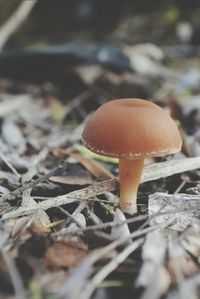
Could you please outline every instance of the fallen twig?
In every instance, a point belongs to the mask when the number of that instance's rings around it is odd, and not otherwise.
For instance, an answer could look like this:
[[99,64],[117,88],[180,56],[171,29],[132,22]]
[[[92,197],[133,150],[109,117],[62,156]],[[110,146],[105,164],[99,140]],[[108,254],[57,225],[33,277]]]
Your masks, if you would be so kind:
[[[57,167],[49,172],[45,175],[34,180],[29,180],[31,181],[26,182],[19,188],[11,192],[7,195],[6,196],[1,198],[1,200],[6,200],[6,199],[10,200],[16,197],[19,197],[23,192],[28,190],[28,189],[32,188],[37,185],[46,181],[51,177],[55,175],[58,170],[60,170],[64,169],[67,165],[68,164],[67,160],[63,160],[62,163],[59,164],[58,167]],[[0,156],[1,158],[1,154]]]
[[11,16],[2,27],[0,31],[0,49],[2,49],[5,44],[12,34],[18,29],[28,16],[30,13],[32,9],[37,2],[36,0],[30,0],[28,1],[23,1],[19,6],[15,12]]
[[[29,208],[30,207],[21,207],[16,210],[12,212],[7,213],[3,215],[3,219],[13,218],[32,213],[39,209],[47,210],[47,209],[63,205],[82,200],[89,200],[93,198],[98,195],[108,192],[114,191],[118,189],[118,179],[111,179],[105,181],[96,183],[90,186],[83,189],[71,192],[67,194],[51,198],[37,204],[37,206]],[[173,160],[165,162],[153,164],[145,167],[141,179],[141,183],[158,179],[162,178],[187,171],[190,171],[195,169],[200,168],[200,157],[193,158],[189,158],[178,160]]]
[[[149,227],[142,230],[139,230],[134,232],[130,234],[130,236],[123,237],[123,236],[119,239],[104,247],[95,251],[83,260],[80,265],[76,268],[74,270],[71,274],[66,283],[65,281],[61,290],[59,298],[68,298],[75,299],[80,298],[80,294],[82,294],[82,291],[85,286],[88,279],[93,269],[93,265],[99,260],[104,257],[112,251],[112,250],[125,243],[129,240],[133,238],[136,238],[141,237],[143,240],[142,236],[158,228],[158,226],[152,226],[154,227]],[[76,288],[74,288],[74,283],[76,283]],[[77,277],[78,275],[79,279],[77,281]],[[91,290],[92,292],[93,288],[93,286]]]
[[143,239],[145,238],[141,238],[131,243],[130,245],[126,246],[126,248],[108,263],[97,272],[97,274],[92,277],[92,278],[85,287],[85,288],[81,294],[81,299],[89,299],[92,294],[94,291],[107,276],[112,272],[122,263],[123,263],[126,258],[137,249],[141,246],[144,240]]
[[[173,217],[166,222],[161,226],[160,225],[156,226],[149,227],[132,232],[129,236],[122,236],[121,238],[114,241],[110,244],[94,252],[84,259],[82,263],[76,268],[74,270],[67,282],[63,284],[63,288],[61,290],[59,298],[64,298],[79,299],[77,298],[85,299],[89,299],[91,295],[95,289],[103,279],[109,275],[114,269],[116,269],[119,263],[124,261],[131,253],[141,245],[144,238],[143,236],[158,229],[168,227],[173,219]],[[114,249],[130,240],[135,238],[139,238],[135,244],[135,242],[125,247],[123,251],[117,255],[117,257],[112,260],[97,273],[93,278],[89,284],[88,279],[92,271],[94,264],[99,260],[104,257]],[[76,289],[73,287],[76,282]],[[77,280],[77,276],[80,278]]]

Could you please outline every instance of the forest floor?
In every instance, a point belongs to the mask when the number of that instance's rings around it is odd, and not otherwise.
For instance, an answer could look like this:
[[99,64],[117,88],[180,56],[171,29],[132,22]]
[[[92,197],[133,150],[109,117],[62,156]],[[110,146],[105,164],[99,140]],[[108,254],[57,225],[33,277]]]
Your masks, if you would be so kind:
[[[143,43],[131,45],[121,39],[118,43],[105,41],[104,43],[74,43],[31,53],[22,53],[19,64],[19,53],[8,53],[6,58],[0,53],[0,250],[0,298],[12,299],[41,298],[96,299],[128,298],[157,299],[200,298],[200,268],[199,264],[200,250],[200,108],[200,81],[199,48],[183,44],[159,47],[152,43]],[[182,152],[167,157],[146,159],[138,194],[138,213],[131,216],[123,214],[119,207],[118,163],[116,159],[95,155],[84,147],[81,138],[81,134],[87,120],[93,111],[108,100],[129,97],[138,97],[153,101],[170,113],[179,128],[183,141]],[[112,34],[113,40],[123,35],[124,25]]]

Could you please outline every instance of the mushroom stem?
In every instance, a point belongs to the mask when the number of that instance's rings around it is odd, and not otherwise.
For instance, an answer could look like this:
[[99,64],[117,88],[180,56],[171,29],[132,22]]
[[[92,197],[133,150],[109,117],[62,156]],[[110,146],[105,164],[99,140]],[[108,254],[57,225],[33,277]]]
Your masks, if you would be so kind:
[[143,159],[136,160],[132,160],[120,159],[119,162],[119,169],[120,191],[120,206],[123,212],[125,212],[129,214],[133,214],[137,212],[137,205],[136,201],[137,197],[137,192],[143,167],[144,161]]

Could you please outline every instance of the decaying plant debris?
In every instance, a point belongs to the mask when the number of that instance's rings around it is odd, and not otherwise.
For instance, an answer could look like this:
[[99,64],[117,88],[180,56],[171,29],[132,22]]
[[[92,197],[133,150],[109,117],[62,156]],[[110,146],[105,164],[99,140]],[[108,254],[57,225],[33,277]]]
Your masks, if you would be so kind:
[[[109,36],[120,40],[111,47],[110,43],[75,43],[35,50],[31,53],[6,51],[0,53],[0,125],[0,298],[17,298],[104,299],[139,298],[144,299],[175,298],[199,298],[200,280],[200,205],[200,130],[200,72],[196,63],[199,53],[197,47],[181,52],[174,46],[161,48],[152,44],[131,44],[118,37],[123,35],[128,38],[128,20],[123,21]],[[115,159],[95,155],[82,146],[81,133],[86,120],[95,109],[108,100],[121,97],[142,97],[153,100],[169,112],[176,121],[183,139],[182,151],[174,156],[146,160],[138,195],[139,214],[131,216],[125,215],[118,208],[118,165]],[[189,60],[183,55],[189,50],[190,54]],[[18,66],[25,70],[18,75]],[[59,60],[57,67],[53,73],[58,56]]]
[[[14,95],[4,91],[1,95],[0,109],[1,117],[1,170],[0,174],[1,184],[1,260],[0,275],[4,286],[0,287],[5,297],[16,294],[20,298],[32,297],[36,290],[43,296],[50,294],[56,298],[96,298],[101,290],[111,298],[117,289],[126,293],[128,298],[133,294],[146,298],[159,298],[166,294],[173,297],[186,282],[193,288],[199,284],[194,284],[199,274],[198,258],[199,254],[199,209],[198,204],[200,197],[198,189],[200,158],[188,156],[188,151],[194,144],[187,145],[188,139],[186,130],[183,126],[185,119],[179,120],[184,140],[184,152],[173,157],[169,157],[167,161],[153,161],[144,168],[138,201],[141,215],[126,218],[117,214],[118,196],[117,163],[93,160],[83,148],[75,145],[80,143],[81,126],[85,123],[83,118],[73,118],[74,111],[81,111],[86,115],[91,112],[83,107],[83,101],[77,102],[77,98],[67,103],[63,103],[55,97],[44,98],[38,88],[37,93],[30,93]],[[88,95],[85,101],[96,101]]]

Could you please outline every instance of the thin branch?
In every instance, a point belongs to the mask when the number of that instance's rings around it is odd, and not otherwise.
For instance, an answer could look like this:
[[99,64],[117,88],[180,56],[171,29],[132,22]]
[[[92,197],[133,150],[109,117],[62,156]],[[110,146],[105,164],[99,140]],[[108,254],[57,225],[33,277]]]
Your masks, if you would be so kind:
[[172,160],[164,162],[158,163],[157,163],[144,167],[144,170],[142,174],[141,183],[167,177],[170,176],[188,171],[191,171],[200,168],[200,157],[195,157],[193,158],[188,158],[177,160]]
[[[114,191],[118,189],[118,179],[112,179],[105,181],[96,183],[90,186],[83,189],[71,192],[67,194],[48,199],[44,201],[37,204],[37,206],[29,208],[30,207],[19,208],[15,211],[4,214],[3,219],[7,219],[20,216],[29,214],[39,209],[46,210],[50,208],[56,207],[78,201],[85,200],[89,200],[93,198],[98,195],[102,194],[106,192],[110,192]],[[187,171],[190,171],[195,169],[200,168],[200,157],[196,157],[194,158],[189,158],[178,160],[173,160],[165,162],[160,163],[156,163],[145,167],[142,174],[141,183],[158,179],[162,178]]]
[[64,214],[72,221],[80,228],[82,227],[80,223],[72,216],[74,215],[72,215],[67,211],[61,207],[59,207],[59,210]]
[[[167,221],[162,225],[156,225],[142,229],[133,232],[128,236],[122,236],[121,238],[114,241],[110,244],[102,248],[95,251],[83,260],[81,264],[76,268],[74,270],[71,275],[65,283],[64,281],[63,287],[59,295],[59,298],[66,298],[77,299],[79,298],[84,299],[89,298],[88,296],[93,292],[97,285],[102,280],[114,270],[118,265],[119,260],[122,259],[123,263],[123,258],[129,255],[134,248],[132,246],[128,247],[126,252],[127,245],[124,251],[124,255],[119,253],[120,257],[116,264],[115,260],[108,263],[108,267],[106,266],[100,269],[100,274],[97,273],[93,278],[91,284],[90,284],[88,280],[91,273],[93,269],[93,265],[99,260],[104,257],[117,247],[127,243],[129,240],[137,238],[143,239],[143,236],[158,229],[167,228],[173,220],[173,217]],[[85,293],[83,292],[86,291],[85,295],[82,297],[81,295]],[[74,290],[74,285],[77,287]]]
[[24,215],[30,214],[38,210],[43,209],[41,210],[46,210],[53,207],[56,207],[75,202],[79,201],[83,199],[88,200],[92,198],[97,195],[104,193],[109,190],[109,191],[113,191],[117,189],[118,185],[118,180],[107,180],[109,181],[100,182],[92,185],[83,189],[71,192],[65,195],[58,196],[53,198],[51,198],[42,202],[38,203],[36,207],[21,207],[14,211],[3,215],[3,219],[13,218],[18,217]]
[[34,6],[37,2],[36,0],[31,0],[27,1],[24,1],[21,3],[17,9],[0,29],[0,49],[2,49],[12,34],[18,30],[18,29],[29,15]]
[[[141,237],[149,232],[159,228],[159,226],[155,225],[156,226],[149,227],[142,230],[139,230],[134,232],[129,235],[131,236],[123,236],[119,239],[104,247],[100,249],[96,250],[85,258],[79,265],[78,267],[74,269],[67,281],[64,282],[59,295],[58,298],[68,298],[75,299],[80,298],[80,295],[87,282],[88,284],[88,279],[93,269],[93,265],[99,260],[103,258],[113,250],[119,246],[125,243],[129,240],[133,238],[136,238]],[[77,277],[78,275],[79,279],[77,281]],[[76,285],[76,288],[74,288],[74,285]]]
[[125,220],[121,221],[112,221],[104,223],[92,225],[81,228],[69,229],[63,232],[57,232],[53,233],[53,236],[59,236],[62,234],[63,234],[80,233],[88,231],[94,231],[101,230],[105,229],[109,227],[119,227],[125,224],[128,224],[145,220],[148,218],[148,215],[138,215],[140,216],[135,216]]
[[200,210],[200,207],[193,207],[195,208],[190,208],[186,209],[186,208],[175,209],[171,209],[164,212],[163,213],[161,208],[158,212],[149,216],[148,214],[144,215],[135,216],[131,218],[121,221],[116,222],[112,221],[99,224],[92,225],[81,228],[69,229],[67,229],[63,232],[57,232],[53,233],[53,236],[57,236],[75,233],[79,234],[88,231],[94,231],[101,230],[105,229],[109,227],[118,227],[123,225],[141,221],[148,220],[140,227],[142,228],[146,227],[150,221],[151,221],[157,218],[157,217],[164,216],[177,215],[177,214],[190,212],[191,213]]
[[11,200],[15,198],[15,197],[19,197],[23,192],[29,190],[27,189],[31,189],[35,186],[46,181],[52,176],[54,176],[57,172],[58,170],[62,171],[61,170],[65,169],[68,164],[68,162],[67,160],[63,160],[59,165],[52,170],[50,171],[46,174],[34,180],[29,180],[31,181],[26,182],[19,188],[11,192],[7,195],[6,196],[1,198],[1,200],[7,200],[5,199]]
[[120,253],[115,257],[108,263],[103,267],[100,270],[96,275],[94,275],[85,287],[85,288],[81,294],[81,295],[80,299],[89,299],[92,294],[94,291],[107,276],[112,272],[122,263],[123,263],[126,258],[138,248],[142,245],[144,238],[140,238],[140,239],[135,241],[129,245]]

